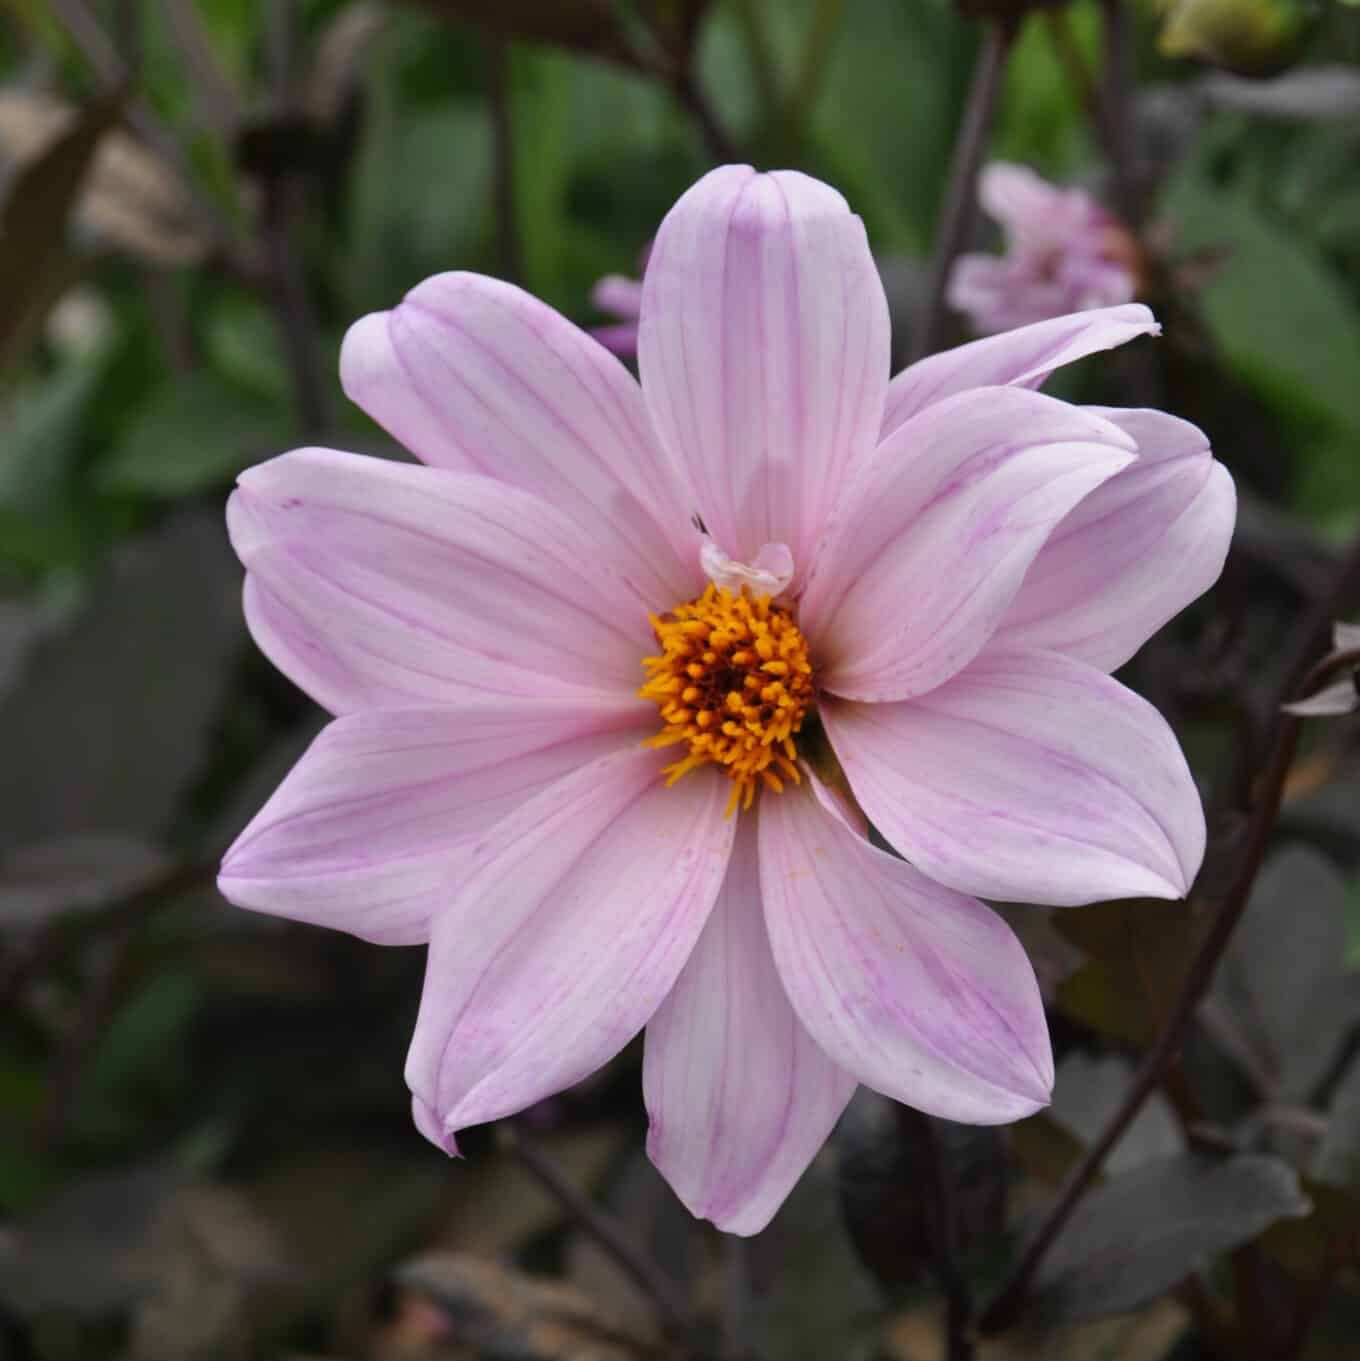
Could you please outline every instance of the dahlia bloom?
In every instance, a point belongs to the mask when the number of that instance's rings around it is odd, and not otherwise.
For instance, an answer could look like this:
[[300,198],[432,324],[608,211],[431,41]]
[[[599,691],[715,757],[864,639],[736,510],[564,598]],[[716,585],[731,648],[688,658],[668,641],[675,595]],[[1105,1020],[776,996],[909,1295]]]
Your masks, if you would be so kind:
[[[597,310],[610,314],[617,319],[615,323],[592,327],[588,333],[620,358],[631,360],[636,357],[638,342],[638,322],[642,309],[643,286],[641,278],[635,279],[622,275],[605,275],[597,281],[591,292],[591,302]],[[644,275],[651,250],[650,242],[639,256],[639,275]]]
[[[1158,329],[1141,305],[1071,316],[931,357],[889,380],[889,313],[861,223],[835,191],[803,175],[726,166],[698,181],[665,218],[647,271],[640,322],[640,383],[606,350],[548,307],[512,286],[473,274],[441,274],[348,332],[340,362],[347,393],[423,461],[421,467],[310,447],[245,472],[228,508],[254,639],[279,668],[336,716],[225,857],[220,888],[236,904],[394,944],[429,942],[426,982],[406,1073],[420,1130],[451,1153],[457,1130],[517,1112],[595,1071],[642,1030],[650,1156],[693,1212],[739,1234],[762,1228],[815,1154],[859,1081],[932,1114],[982,1124],[1020,1119],[1048,1101],[1054,1066],[1031,964],[1007,925],[974,895],[1058,904],[1185,893],[1204,852],[1203,811],[1178,744],[1159,714],[1107,674],[1218,576],[1234,518],[1233,486],[1197,429],[1159,412],[1081,409],[1033,391],[1054,367]],[[870,843],[865,814],[905,860]]]
[[1025,166],[996,162],[984,169],[979,179],[979,199],[986,212],[1003,226],[1006,250],[1002,257],[979,253],[961,255],[954,264],[946,295],[950,305],[967,316],[978,333],[995,333],[1084,310],[1126,303],[1136,295],[1138,247],[1128,230],[1084,190],[1051,185]]

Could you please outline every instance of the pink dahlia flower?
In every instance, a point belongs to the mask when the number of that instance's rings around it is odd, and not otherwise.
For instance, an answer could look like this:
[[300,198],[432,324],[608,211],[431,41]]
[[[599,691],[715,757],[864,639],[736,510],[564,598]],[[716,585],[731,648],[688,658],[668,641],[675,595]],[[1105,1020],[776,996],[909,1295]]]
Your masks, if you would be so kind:
[[[641,278],[635,279],[622,275],[608,275],[599,279],[592,290],[591,301],[595,308],[618,318],[615,323],[591,328],[590,334],[620,358],[631,360],[636,357],[638,342],[638,323],[642,308],[643,286]],[[644,275],[652,247],[650,241],[639,256],[639,275]]]
[[[439,275],[349,331],[340,362],[347,393],[424,461],[414,466],[311,447],[245,472],[228,508],[253,636],[275,664],[336,716],[226,856],[219,884],[234,903],[390,943],[429,942],[426,983],[406,1072],[420,1130],[449,1152],[457,1130],[519,1111],[601,1067],[645,1027],[644,1087],[653,1160],[692,1211],[741,1234],[765,1225],[824,1140],[859,1082],[936,1115],[977,1123],[1014,1121],[1047,1103],[1054,1072],[1033,969],[1009,927],[974,895],[1059,904],[1186,892],[1204,852],[1204,816],[1186,763],[1163,718],[1107,674],[1219,574],[1234,519],[1233,485],[1195,428],[1155,411],[1083,410],[1032,391],[1055,366],[1158,329],[1141,305],[1071,316],[935,356],[889,380],[889,313],[861,223],[835,191],[803,175],[727,166],[702,178],[665,218],[647,273],[641,312],[640,385],[604,347],[518,288],[473,274]],[[865,814],[905,860],[867,839]]]
[[1076,312],[1130,302],[1136,296],[1138,247],[1129,231],[1084,190],[1051,185],[1025,166],[996,162],[981,172],[978,195],[984,210],[1004,227],[1006,254],[966,254],[957,258],[950,278],[947,297],[950,305],[966,315],[979,333],[995,333]]

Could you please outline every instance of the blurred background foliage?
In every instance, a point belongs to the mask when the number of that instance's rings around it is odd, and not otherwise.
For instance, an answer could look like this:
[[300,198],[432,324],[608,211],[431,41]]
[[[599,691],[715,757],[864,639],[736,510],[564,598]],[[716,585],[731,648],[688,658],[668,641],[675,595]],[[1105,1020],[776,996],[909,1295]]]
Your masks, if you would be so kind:
[[[1127,674],[1178,726],[1214,815],[1214,848],[1192,905],[1111,904],[1057,917],[1015,913],[1050,999],[1061,1064],[1054,1108],[1006,1134],[928,1126],[865,1092],[771,1230],[741,1251],[687,1218],[643,1159],[636,1052],[500,1133],[475,1130],[453,1164],[414,1133],[401,1075],[423,958],[227,909],[211,886],[216,858],[315,733],[322,717],[248,645],[221,505],[237,471],[282,449],[310,442],[402,456],[339,392],[335,360],[346,325],[444,268],[507,274],[586,325],[596,278],[629,272],[678,193],[720,158],[795,166],[832,181],[864,216],[892,303],[899,357],[909,349],[980,28],[942,0],[445,0],[384,4],[372,0],[7,0],[0,22],[0,1356],[49,1358],[424,1357],[618,1361],[669,1354],[925,1361],[944,1354],[937,1230],[923,1185],[942,1161],[956,1185],[962,1274],[980,1287],[1000,1278],[1021,1226],[1113,1108],[1181,975],[1225,872],[1277,703],[1336,615],[1360,608],[1360,572],[1347,568],[1360,515],[1360,9],[1294,0],[1173,0],[1136,9],[1132,152],[1163,342],[1062,375],[1062,395],[1167,406],[1203,424],[1240,482],[1243,517],[1224,584],[1134,660]],[[984,1344],[982,1356],[1126,1360],[1356,1356],[1360,1326],[1360,767],[1353,718],[1318,725],[1292,775],[1276,850],[1166,1090],[1135,1125],[1038,1280],[1027,1331]],[[1101,5],[1078,0],[1027,16],[1007,67],[991,152],[1109,194],[1109,169],[1089,109],[1101,86]],[[684,1304],[671,1322],[545,1181],[542,1159],[614,1214]]]

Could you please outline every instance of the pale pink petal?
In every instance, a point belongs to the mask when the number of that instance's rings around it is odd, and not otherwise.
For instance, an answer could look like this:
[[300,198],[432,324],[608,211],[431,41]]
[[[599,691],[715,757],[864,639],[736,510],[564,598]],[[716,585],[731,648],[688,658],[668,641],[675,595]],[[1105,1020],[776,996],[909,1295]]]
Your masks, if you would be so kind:
[[454,897],[466,873],[476,839],[546,786],[606,752],[641,740],[636,726],[620,731],[618,706],[520,699],[473,700],[456,708],[373,710],[339,717],[324,730],[226,854],[218,884],[224,896],[239,906],[343,930],[379,943],[406,944],[427,940],[429,919]]
[[1233,532],[1236,500],[1232,477],[1212,456],[1207,437],[1192,424],[1157,411],[1090,408],[1119,426],[1138,442],[1138,460],[1091,494],[1067,516],[1035,559],[996,636],[996,642],[1058,651],[1109,671],[1121,666],[1154,632],[1211,586],[1220,575]]
[[517,1111],[585,1077],[613,1056],[647,1023],[675,982],[705,924],[727,867],[736,819],[723,817],[731,783],[714,772],[698,771],[668,788],[660,775],[666,754],[636,747],[582,768],[520,807],[486,836],[478,864],[447,909],[435,919],[420,1013],[406,1069],[412,1091],[436,1111],[445,1134]]
[[591,304],[599,310],[613,314],[621,318],[636,318],[640,315],[643,286],[641,280],[619,275],[606,275],[597,281],[591,292]]
[[615,324],[591,327],[589,333],[595,340],[615,355],[623,359],[635,358],[637,350],[638,326],[636,322],[623,322]]
[[480,473],[530,491],[566,512],[596,538],[624,543],[630,560],[628,572],[669,603],[692,595],[694,535],[689,523],[692,499],[656,445],[636,380],[610,352],[551,308],[513,285],[471,273],[446,273],[421,282],[394,311],[367,316],[350,329],[341,351],[341,377],[346,393],[424,462],[456,471]]
[[1161,715],[1144,700],[1092,666],[1054,654],[989,647],[964,672],[925,696],[897,704],[825,703],[821,712],[834,749],[866,814],[886,839],[924,873],[961,891],[1002,900],[1072,905],[1117,897],[1184,897],[1204,855],[1205,823],[1199,796],[1175,737]]
[[1005,334],[988,337],[924,358],[897,374],[890,384],[881,431],[884,437],[926,406],[969,388],[998,385],[1039,387],[1053,370],[1097,352],[1114,348],[1145,334],[1157,335],[1161,330],[1147,306],[1131,303],[1083,312],[1039,322]]
[[929,1114],[969,1123],[990,1124],[1022,1119],[1047,1103],[1053,1082],[1053,1062],[1039,988],[1024,950],[1004,922],[981,903],[933,882],[911,866],[873,847],[824,809],[806,785],[763,800],[759,818],[761,884],[767,925],[779,975],[798,1015],[825,1053],[866,1085]]
[[762,913],[755,816],[741,816],[724,887],[696,947],[672,991],[647,1026],[643,1080],[649,1119],[648,1154],[690,1211],[729,1232],[752,1235],[767,1224],[825,1140],[853,1092],[856,1081],[823,1054],[794,1014],[776,972]]
[[835,191],[795,171],[758,175],[748,167],[727,166],[707,174],[678,201],[659,230],[645,277],[638,359],[647,405],[662,441],[689,471],[697,510],[717,544],[729,555],[748,563],[764,543],[787,543],[800,569],[843,480],[854,465],[871,454],[880,426],[889,365],[889,324],[886,300],[860,221]]
[[1111,423],[1077,407],[1023,389],[1002,387],[963,392],[923,411],[885,441],[864,473],[847,491],[818,552],[799,620],[818,650],[814,659],[822,688],[859,700],[894,700],[926,692],[960,670],[980,650],[1003,617],[1036,554],[1061,520],[1081,499],[1132,461],[1133,440]]
[[443,1151],[452,1156],[461,1156],[455,1136],[445,1131],[438,1115],[431,1107],[418,1096],[412,1096],[412,1118],[418,1132]]
[[311,448],[282,456],[243,473],[227,510],[233,544],[248,570],[247,618],[258,645],[283,672],[333,713],[407,704],[456,703],[471,694],[611,698],[626,709],[635,709],[639,660],[652,641],[646,611],[658,607],[584,529],[540,499],[487,478]]
[[1036,228],[1041,229],[1063,197],[1060,192],[1027,166],[1005,162],[993,162],[984,167],[978,178],[978,201],[989,216],[1021,235]]

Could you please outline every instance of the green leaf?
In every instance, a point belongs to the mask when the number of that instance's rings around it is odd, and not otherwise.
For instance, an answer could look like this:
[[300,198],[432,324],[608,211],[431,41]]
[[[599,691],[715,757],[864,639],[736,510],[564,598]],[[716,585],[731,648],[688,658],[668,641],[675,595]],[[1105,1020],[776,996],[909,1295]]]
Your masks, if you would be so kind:
[[264,456],[278,451],[288,439],[288,423],[281,409],[207,371],[199,371],[163,382],[134,416],[99,473],[100,484],[109,491],[164,497],[183,496],[227,483],[240,470]]
[[[1202,295],[1206,319],[1228,364],[1296,429],[1309,433],[1334,430],[1353,440],[1360,432],[1360,317],[1342,280],[1294,233],[1276,225],[1244,197],[1214,189],[1196,171],[1181,177],[1169,192],[1165,206],[1176,226],[1178,245],[1187,251],[1226,248],[1226,258]],[[1303,508],[1326,514],[1335,510],[1336,487],[1309,489],[1309,470],[1304,469]],[[1348,501],[1360,500],[1360,481],[1351,478]],[[1336,473],[1331,459],[1323,471]]]

